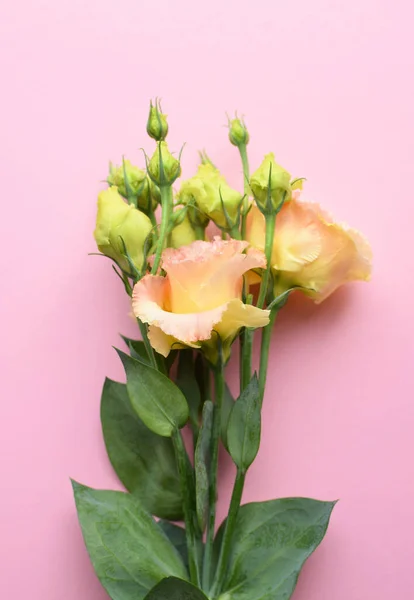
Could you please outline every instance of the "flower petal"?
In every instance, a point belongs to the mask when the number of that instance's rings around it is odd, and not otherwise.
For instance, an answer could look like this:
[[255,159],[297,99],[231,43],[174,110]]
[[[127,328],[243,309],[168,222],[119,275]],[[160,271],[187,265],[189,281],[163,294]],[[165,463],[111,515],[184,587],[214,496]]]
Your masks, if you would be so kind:
[[174,313],[164,309],[165,303],[165,294],[168,290],[169,283],[167,279],[160,276],[147,275],[134,286],[132,307],[135,316],[145,323],[159,327],[164,333],[187,345],[196,342],[209,339],[215,325],[220,322],[223,314],[226,310],[228,303],[223,304],[211,310],[194,313]]
[[217,237],[213,242],[198,241],[176,250],[170,248],[164,251],[162,259],[162,264],[171,286],[171,311],[178,313],[189,313],[210,310],[231,300],[236,297],[240,297],[243,274],[252,269],[265,266],[264,254],[257,250],[249,251],[243,254],[248,245],[246,241],[232,240],[222,240]]

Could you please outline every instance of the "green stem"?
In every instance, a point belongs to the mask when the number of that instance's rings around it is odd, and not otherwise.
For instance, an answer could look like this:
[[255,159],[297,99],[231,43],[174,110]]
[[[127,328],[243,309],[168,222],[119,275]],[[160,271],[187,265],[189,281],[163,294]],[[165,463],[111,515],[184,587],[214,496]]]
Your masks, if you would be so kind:
[[195,497],[194,484],[189,467],[188,457],[185,448],[180,431],[174,430],[172,437],[180,478],[183,501],[184,518],[188,552],[189,567],[191,582],[200,587],[200,579],[198,557],[198,551],[199,545],[197,539],[195,527],[195,516],[191,504],[191,499]]
[[162,213],[159,239],[158,239],[154,261],[151,273],[156,274],[160,264],[162,252],[163,251],[167,240],[172,211],[173,201],[172,185],[160,186],[161,201]]
[[225,386],[223,361],[220,355],[219,363],[215,371],[215,401],[211,442],[211,455],[209,485],[209,505],[207,523],[206,541],[204,555],[202,586],[203,590],[208,591],[210,584],[210,576],[215,527],[217,494],[218,462],[220,434],[221,426],[221,412]]
[[270,320],[267,326],[263,328],[262,332],[261,349],[260,355],[259,378],[259,392],[260,402],[262,405],[264,396],[267,374],[269,354],[270,344],[273,327],[278,313],[278,309],[272,309],[270,315]]
[[249,195],[250,191],[249,184],[249,163],[247,153],[247,148],[246,144],[242,144],[238,146],[238,147],[242,163],[243,170],[244,184],[244,195],[242,215],[241,228],[241,236],[243,240],[245,238],[246,228],[246,224],[247,212],[249,204]]
[[265,250],[266,262],[266,269],[263,275],[261,283],[257,307],[262,308],[267,295],[268,289],[271,270],[271,261],[273,242],[275,228],[276,218],[276,213],[266,214]]
[[201,225],[193,225],[194,231],[196,235],[196,239],[204,241],[205,239],[205,227]]
[[214,582],[210,594],[213,599],[220,593],[225,578],[228,565],[228,561],[238,514],[241,502],[244,485],[245,481],[246,473],[240,469],[238,469],[234,485],[228,514],[225,527]]
[[143,323],[138,317],[137,320],[139,325],[140,331],[144,344],[147,354],[152,366],[156,369],[158,369],[158,366],[154,351],[151,345],[149,340],[148,335],[147,325]]

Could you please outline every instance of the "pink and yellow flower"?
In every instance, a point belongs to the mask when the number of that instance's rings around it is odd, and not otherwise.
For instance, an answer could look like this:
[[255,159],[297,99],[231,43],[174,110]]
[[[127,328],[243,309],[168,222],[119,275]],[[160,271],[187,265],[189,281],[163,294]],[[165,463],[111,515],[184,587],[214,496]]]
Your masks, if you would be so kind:
[[[275,280],[275,296],[294,286],[300,286],[306,289],[306,294],[319,303],[325,299],[344,283],[356,280],[370,280],[372,255],[370,246],[360,233],[343,225],[334,223],[330,216],[321,209],[319,205],[301,201],[300,190],[294,190],[291,202],[285,203],[276,219],[276,228],[274,237],[271,264]],[[246,238],[253,247],[263,250],[265,242],[265,218],[256,206],[253,206],[248,216]]]
[[269,311],[242,303],[243,275],[252,269],[265,267],[266,261],[262,252],[254,249],[247,249],[248,243],[244,241],[229,240],[225,241],[215,238],[213,242],[196,241],[189,245],[176,249],[169,248],[164,251],[162,257],[162,267],[167,276],[161,276],[148,274],[135,285],[132,305],[135,316],[145,323],[149,323],[149,338],[154,350],[167,357],[173,345],[177,347],[187,346],[197,348],[202,348],[208,359],[214,363],[217,359],[217,333],[220,337],[225,360],[229,355],[231,345],[242,327],[264,327],[269,321]]

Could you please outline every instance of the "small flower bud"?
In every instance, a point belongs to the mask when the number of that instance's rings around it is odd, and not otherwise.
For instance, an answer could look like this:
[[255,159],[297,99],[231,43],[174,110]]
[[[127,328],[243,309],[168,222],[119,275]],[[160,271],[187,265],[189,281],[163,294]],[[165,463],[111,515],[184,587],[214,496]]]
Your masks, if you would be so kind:
[[166,142],[162,141],[157,143],[157,147],[148,165],[148,173],[153,182],[159,187],[170,185],[181,175],[181,166],[179,160],[172,156],[169,150]]
[[166,138],[168,131],[168,124],[166,118],[167,116],[161,113],[161,108],[160,103],[157,98],[154,106],[151,100],[149,115],[147,123],[147,132],[149,136],[157,141],[162,141]]
[[273,153],[269,153],[265,157],[262,163],[255,173],[250,177],[250,187],[259,208],[264,212],[279,211],[283,203],[291,199],[292,189],[290,184],[291,176],[286,170],[275,162]]
[[235,146],[247,145],[249,141],[250,137],[244,122],[242,119],[236,118],[229,121],[229,139],[231,143]]
[[125,248],[138,271],[142,269],[144,257],[144,245],[147,237],[152,229],[151,221],[144,213],[138,210],[131,204],[127,204],[118,192],[117,187],[113,186],[101,192],[98,197],[98,208],[96,224],[94,235],[98,248],[102,253],[116,261],[123,270],[130,272],[129,262],[125,257]]
[[[106,182],[112,186],[117,186],[119,193],[125,198],[136,205],[139,209],[148,214],[150,210],[150,182],[145,172],[132,164],[129,160],[124,159],[122,166],[115,166],[110,163],[110,171]],[[152,197],[152,210],[155,210],[157,203],[156,199]]]
[[188,245],[196,240],[197,236],[195,231],[190,221],[187,209],[182,209],[175,212],[173,216],[177,216],[177,220],[172,231],[171,236],[171,244],[173,248],[177,248]]

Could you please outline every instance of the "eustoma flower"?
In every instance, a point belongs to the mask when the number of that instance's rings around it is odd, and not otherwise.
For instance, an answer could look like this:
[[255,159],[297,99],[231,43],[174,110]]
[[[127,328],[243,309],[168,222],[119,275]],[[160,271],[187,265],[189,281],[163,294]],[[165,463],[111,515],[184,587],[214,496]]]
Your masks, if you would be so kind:
[[251,249],[244,253],[249,244],[244,241],[229,240],[225,241],[216,238],[213,242],[196,241],[179,249],[166,249],[162,256],[162,268],[167,276],[145,275],[135,286],[133,294],[133,313],[143,322],[149,324],[149,337],[151,344],[156,351],[165,356],[169,354],[171,347],[189,346],[202,349],[210,361],[214,363],[217,359],[217,334],[220,338],[225,361],[228,358],[231,344],[242,327],[263,327],[269,323],[269,311],[242,303],[243,275],[251,269],[266,267],[263,252]]
[[[305,289],[307,294],[317,302],[321,302],[344,283],[355,280],[370,280],[372,253],[369,245],[359,232],[342,225],[333,222],[330,216],[316,204],[305,202],[300,199],[301,190],[294,190],[291,201],[285,203],[277,216],[272,252],[271,264],[275,283],[275,296],[294,286],[299,286]],[[263,250],[265,241],[265,218],[256,206],[253,206],[248,217],[246,239],[255,247]]]

